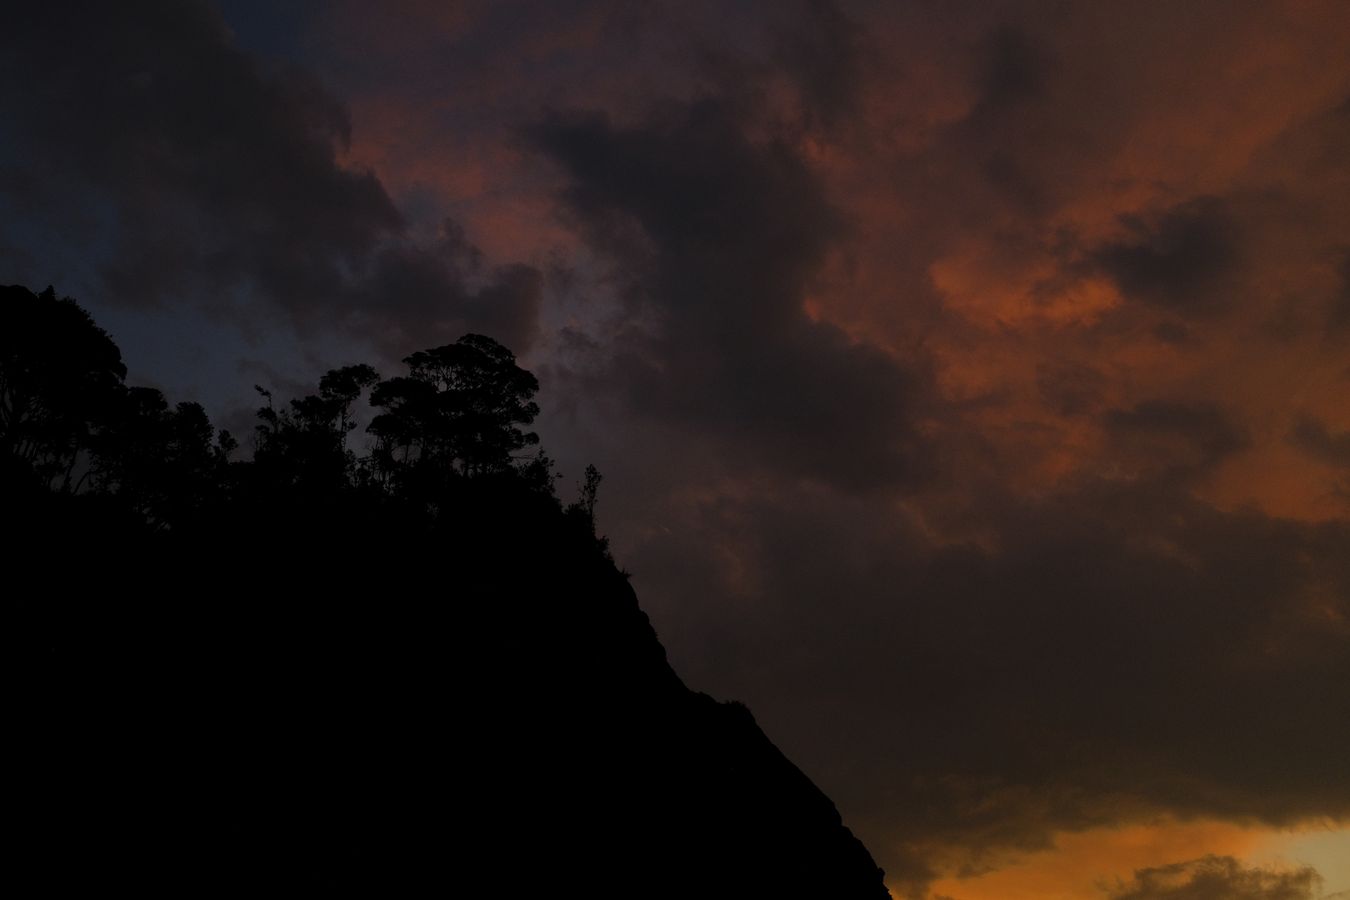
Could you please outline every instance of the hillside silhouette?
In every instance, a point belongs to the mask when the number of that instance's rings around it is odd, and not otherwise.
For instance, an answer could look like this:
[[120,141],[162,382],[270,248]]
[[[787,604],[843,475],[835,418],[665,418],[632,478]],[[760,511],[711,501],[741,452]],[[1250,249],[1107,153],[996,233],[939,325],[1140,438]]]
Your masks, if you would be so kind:
[[119,348],[74,301],[16,286],[0,289],[0,480],[6,507],[7,617],[3,649],[11,664],[11,820],[19,827],[10,881],[25,895],[116,888],[185,895],[295,891],[383,895],[453,890],[486,897],[561,891],[592,897],[887,897],[880,871],[828,800],[762,733],[745,707],[689,691],[668,664],[662,646],[594,526],[599,473],[589,468],[580,498],[566,504],[555,495],[553,467],[530,431],[537,383],[500,344],[478,334],[407,357],[407,371],[388,378],[361,364],[332,371],[311,395],[281,403],[261,386],[257,429],[241,439],[215,430],[201,407],[127,384]]

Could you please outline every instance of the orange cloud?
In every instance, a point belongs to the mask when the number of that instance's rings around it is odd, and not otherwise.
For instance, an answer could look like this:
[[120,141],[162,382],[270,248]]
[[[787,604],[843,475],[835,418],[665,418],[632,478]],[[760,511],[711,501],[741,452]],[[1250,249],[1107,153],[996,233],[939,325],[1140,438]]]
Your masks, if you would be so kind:
[[1151,824],[1099,829],[1073,834],[1057,834],[1053,849],[1028,855],[1002,868],[971,878],[945,877],[932,885],[932,895],[960,900],[1102,900],[1112,887],[1128,881],[1136,870],[1215,855],[1248,860],[1268,858],[1271,851],[1288,843],[1288,835],[1263,828],[1242,826],[1216,821],[1164,821]]

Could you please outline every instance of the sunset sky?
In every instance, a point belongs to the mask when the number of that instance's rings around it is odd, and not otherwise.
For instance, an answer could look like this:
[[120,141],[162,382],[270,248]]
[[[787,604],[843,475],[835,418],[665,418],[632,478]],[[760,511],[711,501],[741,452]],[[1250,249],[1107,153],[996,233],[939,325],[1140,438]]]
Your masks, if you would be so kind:
[[795,2],[122,1],[7,9],[0,35],[0,280],[77,297],[121,345],[132,379],[205,404],[217,423],[246,436],[259,383],[287,396],[307,389],[326,368],[362,360],[391,375],[405,354],[479,331],[508,344],[542,382],[539,431],[570,498],[588,461],[603,472],[599,518],[678,671],[692,688],[747,703],[769,737],[833,799],[902,897],[965,900],[1301,900],[1350,894],[1350,5],[1340,1]]

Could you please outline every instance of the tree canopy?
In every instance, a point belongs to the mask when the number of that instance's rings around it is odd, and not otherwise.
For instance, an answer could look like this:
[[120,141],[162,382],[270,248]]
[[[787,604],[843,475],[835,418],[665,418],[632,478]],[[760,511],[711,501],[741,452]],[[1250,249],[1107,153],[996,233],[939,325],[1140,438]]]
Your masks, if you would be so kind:
[[126,372],[118,347],[81,307],[68,298],[58,300],[51,286],[38,295],[21,286],[0,287],[0,447],[0,463],[8,477],[67,490],[73,487],[77,463],[123,398]]
[[519,367],[510,351],[485,335],[465,334],[456,343],[414,353],[404,360],[410,374],[379,382],[372,391],[371,404],[383,410],[367,429],[379,439],[375,460],[387,470],[432,468],[472,476],[499,473],[512,469],[518,452],[539,442],[536,434],[517,427],[532,424],[540,409],[533,400],[539,384],[533,375]]
[[[538,414],[536,377],[519,366],[512,352],[488,336],[468,333],[453,343],[420,351],[405,358],[406,372],[385,379],[369,364],[354,364],[332,369],[320,378],[315,393],[276,404],[270,390],[255,386],[265,403],[258,409],[250,459],[230,459],[239,444],[228,432],[214,430],[204,409],[195,403],[171,404],[158,390],[125,385],[126,371],[116,344],[73,299],[58,300],[51,287],[39,295],[16,285],[0,293],[0,454],[6,483],[71,495],[104,497],[152,528],[181,528],[245,508],[330,507],[359,495],[361,504],[396,504],[436,516],[478,481],[543,496],[556,506],[553,465],[529,427]],[[591,467],[577,512],[592,527],[598,474]],[[367,421],[368,440],[353,439],[352,433]]]

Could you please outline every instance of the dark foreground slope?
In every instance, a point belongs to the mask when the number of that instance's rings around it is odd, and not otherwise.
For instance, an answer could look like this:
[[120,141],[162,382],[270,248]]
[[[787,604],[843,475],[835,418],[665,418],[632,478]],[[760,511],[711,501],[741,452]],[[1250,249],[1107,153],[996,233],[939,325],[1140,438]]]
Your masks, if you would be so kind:
[[[492,339],[475,335],[407,358],[408,374],[383,380],[367,365],[328,372],[315,395],[260,409],[251,460],[231,461],[234,439],[214,432],[201,407],[127,385],[119,350],[75,302],[14,287],[0,289],[0,499],[3,503],[5,718],[6,885],[25,895],[322,893],[373,896],[579,894],[594,898],[738,897],[885,898],[880,872],[824,795],[769,742],[745,708],[690,692],[673,672],[631,589],[594,533],[595,471],[579,502],[563,507],[546,456],[528,452],[537,381]],[[359,399],[370,394],[370,452],[360,457],[348,445]]]
[[673,672],[626,579],[594,544],[559,513],[526,497],[479,496],[433,534],[398,534],[390,523],[284,518],[255,526],[247,539],[229,536],[111,538],[107,521],[49,522],[13,563],[37,577],[33,587],[10,595],[22,611],[20,627],[9,631],[20,703],[6,742],[21,749],[8,780],[21,796],[22,858],[29,878],[56,893],[97,886],[196,893],[292,889],[361,892],[472,890],[483,895],[581,890],[591,897],[885,897],[878,870],[824,795],[772,745],[744,707],[688,691]]

